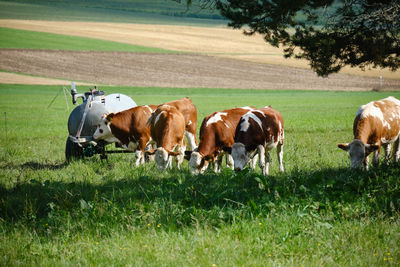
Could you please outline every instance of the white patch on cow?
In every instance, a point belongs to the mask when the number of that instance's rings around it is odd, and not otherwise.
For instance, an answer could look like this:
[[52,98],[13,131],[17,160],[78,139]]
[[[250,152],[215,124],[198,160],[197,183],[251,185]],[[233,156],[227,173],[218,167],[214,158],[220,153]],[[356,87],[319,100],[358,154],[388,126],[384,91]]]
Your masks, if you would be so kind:
[[192,121],[190,119],[187,125],[191,125],[192,123]]
[[159,120],[162,113],[164,113],[164,111],[163,111],[159,113],[156,118],[154,122],[154,125],[156,125],[158,121]]
[[185,131],[185,135],[188,141],[188,145],[190,150],[194,151],[197,147],[196,145],[195,138],[194,134],[191,133],[187,131]]
[[206,124],[207,127],[210,124],[215,123],[219,121],[223,121],[222,116],[227,116],[227,113],[225,112],[217,112],[215,115],[210,118],[209,119]]
[[251,110],[249,111],[254,110],[254,108],[247,106],[243,107],[240,108],[242,109],[249,110]]
[[113,135],[110,127],[110,123],[106,120],[104,116],[100,119],[99,125],[97,125],[96,129],[93,135],[94,140],[103,140],[110,143],[117,142],[119,142],[119,140]]
[[145,107],[149,109],[150,113],[154,112],[153,111],[150,107],[151,106],[145,105]]
[[392,96],[390,96],[385,99],[383,100],[387,100],[393,102],[395,105],[400,106],[400,100],[399,100]]
[[[189,162],[189,166],[192,174],[198,174],[199,172],[198,167],[200,166],[202,159],[203,158],[199,152],[192,152]],[[200,172],[204,171],[205,170],[200,170]]]
[[253,112],[255,113],[256,112],[263,116],[263,117],[267,117],[266,116],[263,112],[258,110],[254,110]]
[[360,115],[361,120],[362,119],[371,116],[371,117],[375,117],[379,119],[383,122],[384,120],[383,114],[380,108],[376,107],[373,102],[371,102],[367,104],[360,107],[355,116]]
[[240,131],[244,132],[248,132],[247,131],[250,125],[249,120],[250,118],[254,120],[259,126],[262,130],[262,123],[260,119],[251,111],[250,111],[241,117],[244,119],[241,123],[241,126]]

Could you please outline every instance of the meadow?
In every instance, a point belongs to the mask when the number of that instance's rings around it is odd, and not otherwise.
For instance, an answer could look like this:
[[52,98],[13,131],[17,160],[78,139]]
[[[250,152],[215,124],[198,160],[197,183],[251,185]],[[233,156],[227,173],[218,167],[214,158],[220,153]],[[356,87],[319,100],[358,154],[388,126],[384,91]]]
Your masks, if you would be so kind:
[[168,53],[173,51],[163,49],[136,45],[89,38],[48,33],[13,29],[0,27],[0,48],[17,49],[35,49],[62,50],[85,51],[116,51],[139,52]]
[[[159,171],[154,163],[134,168],[134,154],[110,155],[108,161],[101,161],[98,155],[66,164],[64,156],[68,117],[72,107],[67,108],[62,93],[49,109],[50,102],[62,87],[56,86],[2,85],[0,90],[0,266],[29,265],[51,266],[56,265],[173,266],[353,266],[395,266],[400,264],[400,224],[400,167],[395,165],[382,165],[367,172],[350,171],[348,155],[337,148],[335,143],[350,141],[352,137],[352,124],[355,113],[360,105],[391,95],[400,98],[400,92],[273,91],[263,90],[198,89],[118,87],[103,87],[106,93],[120,92],[129,95],[139,104],[159,103],[187,96],[191,97],[198,110],[199,126],[203,117],[215,111],[238,106],[252,105],[256,107],[270,105],[281,112],[285,120],[284,173],[279,173],[274,150],[270,176],[263,177],[259,169],[252,171],[246,169],[238,173],[225,168],[219,175],[208,171],[203,175],[192,176],[186,161],[181,170]],[[80,86],[77,91],[85,91],[88,87]]]

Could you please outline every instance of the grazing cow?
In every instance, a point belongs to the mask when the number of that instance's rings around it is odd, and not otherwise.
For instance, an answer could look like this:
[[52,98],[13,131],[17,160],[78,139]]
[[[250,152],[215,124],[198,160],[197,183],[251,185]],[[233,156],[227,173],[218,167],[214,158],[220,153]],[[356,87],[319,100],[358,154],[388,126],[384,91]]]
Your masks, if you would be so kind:
[[232,147],[232,155],[234,162],[235,170],[242,170],[250,159],[253,158],[258,152],[259,158],[259,163],[264,176],[268,175],[269,171],[270,158],[269,151],[276,146],[279,164],[279,170],[283,172],[283,152],[284,132],[283,119],[280,113],[269,106],[261,109],[249,111],[241,117],[239,122],[236,128],[234,140],[235,142]]
[[155,160],[160,170],[172,167],[172,160],[171,156],[175,156],[176,158],[178,170],[183,161],[185,150],[185,143],[184,139],[185,131],[185,119],[181,112],[173,106],[167,105],[160,105],[152,114],[147,122],[150,126],[150,131],[151,137],[157,146],[157,150],[150,150],[145,152],[149,154],[155,154]]
[[136,157],[136,167],[144,162],[144,156],[143,152],[150,139],[150,129],[147,123],[147,121],[153,111],[158,106],[154,105],[145,105],[143,106],[137,106],[130,109],[115,113],[104,114],[101,118],[100,122],[97,126],[96,130],[92,137],[96,140],[104,140],[111,143],[116,142],[126,149],[131,151],[135,151]]
[[350,153],[351,168],[361,168],[362,164],[366,170],[368,170],[369,156],[370,153],[374,152],[373,159],[373,163],[376,167],[379,163],[379,156],[382,145],[385,150],[386,162],[388,163],[390,156],[391,146],[394,142],[394,161],[398,162],[400,155],[400,146],[399,142],[400,130],[400,101],[391,96],[381,100],[373,101],[360,107],[357,112],[354,121],[353,128],[354,140],[350,143],[344,143],[338,144],[338,147]]
[[[200,141],[197,150],[193,151],[190,156],[189,165],[193,174],[202,173],[206,170],[210,162],[214,162],[214,170],[218,173],[224,152],[229,151],[234,141],[234,132],[241,116],[250,110],[255,109],[251,107],[243,107],[241,108],[237,108],[225,110],[219,112],[215,112],[204,118],[200,130]],[[233,167],[232,158],[228,152],[227,157],[227,164]]]
[[166,105],[173,106],[179,111],[183,114],[185,121],[185,135],[188,141],[188,145],[189,149],[194,150],[197,146],[196,134],[197,128],[197,110],[191,99],[187,97],[181,99],[165,103],[164,104]]

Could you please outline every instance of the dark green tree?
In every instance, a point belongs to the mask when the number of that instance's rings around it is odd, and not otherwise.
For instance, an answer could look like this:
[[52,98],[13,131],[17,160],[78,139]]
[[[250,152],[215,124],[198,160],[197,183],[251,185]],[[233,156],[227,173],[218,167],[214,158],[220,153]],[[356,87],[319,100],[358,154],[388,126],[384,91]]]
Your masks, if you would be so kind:
[[229,27],[244,29],[244,33],[250,35],[257,33],[262,34],[266,42],[277,47],[281,45],[284,49],[284,57],[306,58],[310,63],[311,68],[320,76],[325,76],[337,72],[345,65],[357,66],[363,69],[369,66],[387,68],[395,72],[400,66],[400,0],[383,0],[379,1],[365,0],[299,0],[295,1],[281,0],[202,0],[195,1],[186,0],[186,4],[199,4],[206,8],[216,8],[225,17],[229,20]]

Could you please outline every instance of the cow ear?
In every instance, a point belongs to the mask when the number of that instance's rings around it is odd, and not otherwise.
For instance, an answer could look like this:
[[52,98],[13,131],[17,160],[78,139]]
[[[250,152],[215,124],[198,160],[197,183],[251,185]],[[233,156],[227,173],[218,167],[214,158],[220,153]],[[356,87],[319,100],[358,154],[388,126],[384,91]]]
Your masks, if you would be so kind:
[[339,146],[337,147],[343,150],[346,151],[350,150],[349,149],[349,144],[347,143],[340,143],[336,145]]
[[110,123],[113,119],[115,114],[114,113],[110,113],[106,115],[106,121],[107,119]]
[[368,154],[374,152],[374,151],[379,149],[379,146],[377,145],[366,144],[365,147],[366,154]]

